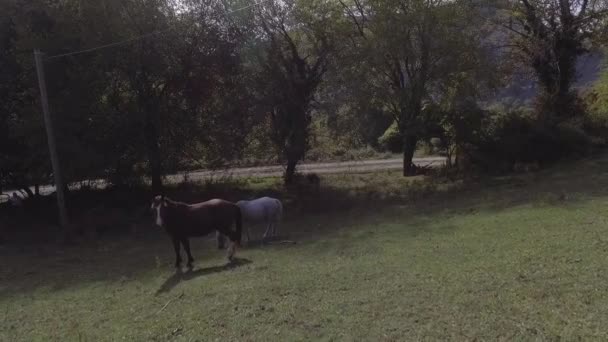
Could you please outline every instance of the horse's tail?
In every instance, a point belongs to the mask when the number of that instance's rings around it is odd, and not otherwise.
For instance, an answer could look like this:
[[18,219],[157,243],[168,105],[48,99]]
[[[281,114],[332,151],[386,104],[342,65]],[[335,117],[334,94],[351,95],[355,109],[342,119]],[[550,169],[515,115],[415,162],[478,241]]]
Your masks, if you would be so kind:
[[242,213],[240,207],[237,206],[236,209],[236,240],[240,246],[242,234]]

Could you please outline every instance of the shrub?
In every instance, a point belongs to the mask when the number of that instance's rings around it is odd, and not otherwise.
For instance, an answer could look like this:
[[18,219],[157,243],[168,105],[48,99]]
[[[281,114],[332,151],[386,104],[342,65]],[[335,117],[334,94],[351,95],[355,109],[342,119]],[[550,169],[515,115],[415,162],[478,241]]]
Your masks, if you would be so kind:
[[466,144],[464,152],[470,157],[471,163],[485,171],[512,171],[517,164],[545,164],[554,162],[564,157],[581,156],[588,154],[592,149],[594,141],[584,130],[581,124],[571,120],[557,125],[549,125],[528,115],[524,112],[518,111],[513,111],[508,113],[493,113],[486,121],[481,139],[477,142]]
[[386,151],[389,151],[393,153],[400,153],[403,148],[403,140],[400,133],[396,122],[392,122],[394,123],[385,131],[383,135],[378,138],[378,143],[381,148]]
[[584,117],[583,128],[603,143],[604,143],[603,137],[608,137],[608,63],[607,63],[599,79],[590,90],[585,93],[584,100],[588,110]]

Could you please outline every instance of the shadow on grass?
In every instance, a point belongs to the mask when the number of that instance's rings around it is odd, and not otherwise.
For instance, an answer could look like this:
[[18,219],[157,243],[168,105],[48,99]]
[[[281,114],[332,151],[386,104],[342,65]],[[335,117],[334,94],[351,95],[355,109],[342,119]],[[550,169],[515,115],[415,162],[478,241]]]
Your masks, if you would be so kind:
[[[265,183],[191,184],[186,184],[169,188],[166,195],[187,202],[202,201],[212,198],[224,198],[232,201],[262,196],[279,197],[285,204],[285,221],[278,227],[279,235],[287,234],[299,243],[313,241],[319,245],[321,252],[328,237],[334,233],[364,226],[364,231],[373,231],[377,224],[387,222],[396,226],[405,236],[412,237],[429,232],[428,227],[440,217],[481,212],[498,212],[521,205],[572,206],[580,205],[591,199],[608,196],[608,174],[605,170],[608,160],[607,156],[569,163],[535,173],[454,181],[429,177],[423,178],[405,179],[396,172],[380,172],[364,174],[327,175],[322,177],[320,192],[284,190],[279,180]],[[71,249],[58,248],[47,241],[36,245],[22,244],[13,240],[0,247],[0,282],[5,282],[9,286],[0,289],[0,296],[21,293],[50,285],[53,290],[62,289],[81,283],[96,281],[114,281],[137,278],[154,267],[152,260],[159,255],[166,260],[172,258],[170,243],[161,230],[150,228],[141,230],[131,239],[118,235],[105,235],[91,244],[83,244]],[[221,272],[244,265],[240,262],[175,275],[168,279],[159,291],[169,291],[180,282],[213,273]],[[141,206],[142,213],[148,206],[146,194],[140,192],[124,204],[136,211]],[[246,249],[267,248],[254,240]],[[44,230],[36,230],[36,236],[44,236]],[[77,256],[82,262],[66,262]],[[96,194],[89,193],[91,203]],[[438,231],[450,231],[450,226]],[[14,224],[16,231],[22,227]],[[91,270],[87,265],[96,265]],[[360,238],[367,238],[363,232]],[[109,201],[115,198],[108,195]],[[128,209],[124,215],[129,216]]]
[[175,286],[184,281],[188,281],[200,277],[216,273],[227,271],[252,263],[251,260],[243,258],[234,258],[232,261],[220,266],[216,266],[198,269],[189,269],[184,273],[180,267],[174,274],[165,281],[157,291],[156,294],[157,295],[171,291]]

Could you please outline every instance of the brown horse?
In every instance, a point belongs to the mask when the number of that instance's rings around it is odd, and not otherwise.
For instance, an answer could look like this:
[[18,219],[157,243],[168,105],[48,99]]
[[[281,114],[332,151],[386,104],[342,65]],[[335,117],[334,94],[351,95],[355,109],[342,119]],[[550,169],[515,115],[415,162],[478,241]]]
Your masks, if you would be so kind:
[[[155,221],[157,225],[163,227],[172,239],[176,256],[175,266],[179,268],[181,263],[180,248],[180,242],[188,256],[187,266],[191,268],[194,260],[191,254],[189,242],[189,237],[199,237],[207,235],[215,231],[229,237],[231,243],[228,249],[228,258],[231,262],[237,247],[241,243],[242,221],[241,212],[238,206],[234,203],[219,199],[213,199],[202,203],[188,204],[174,201],[162,195],[154,197],[151,207],[155,212]],[[232,223],[236,223],[236,231],[231,231]]]

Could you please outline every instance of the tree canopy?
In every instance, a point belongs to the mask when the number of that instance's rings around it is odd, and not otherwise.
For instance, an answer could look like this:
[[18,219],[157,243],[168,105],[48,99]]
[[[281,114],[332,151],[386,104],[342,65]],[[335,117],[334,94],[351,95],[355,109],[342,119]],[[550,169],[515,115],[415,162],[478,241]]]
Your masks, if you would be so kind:
[[604,113],[604,76],[590,100],[582,100],[574,86],[577,58],[606,44],[607,3],[599,0],[544,1],[522,0],[489,2],[413,0],[264,1],[260,2],[204,0],[172,1],[107,0],[95,2],[34,0],[25,2],[3,1],[0,7],[0,184],[5,188],[23,188],[52,182],[32,52],[35,48],[44,51],[51,110],[55,120],[61,160],[67,183],[102,177],[119,186],[151,178],[153,189],[162,190],[163,176],[172,172],[234,164],[241,160],[265,160],[270,157],[286,164],[286,178],[289,182],[324,128],[325,141],[344,141],[348,148],[383,148],[377,141],[389,129],[396,128],[397,150],[403,153],[404,175],[417,174],[411,158],[421,144],[437,138],[448,156],[489,141],[498,142],[504,117],[528,115],[518,111],[496,112],[496,90],[509,83],[509,64],[528,69],[539,87],[533,135],[539,136],[539,127],[555,127],[580,121],[600,123],[585,119],[589,113]]

